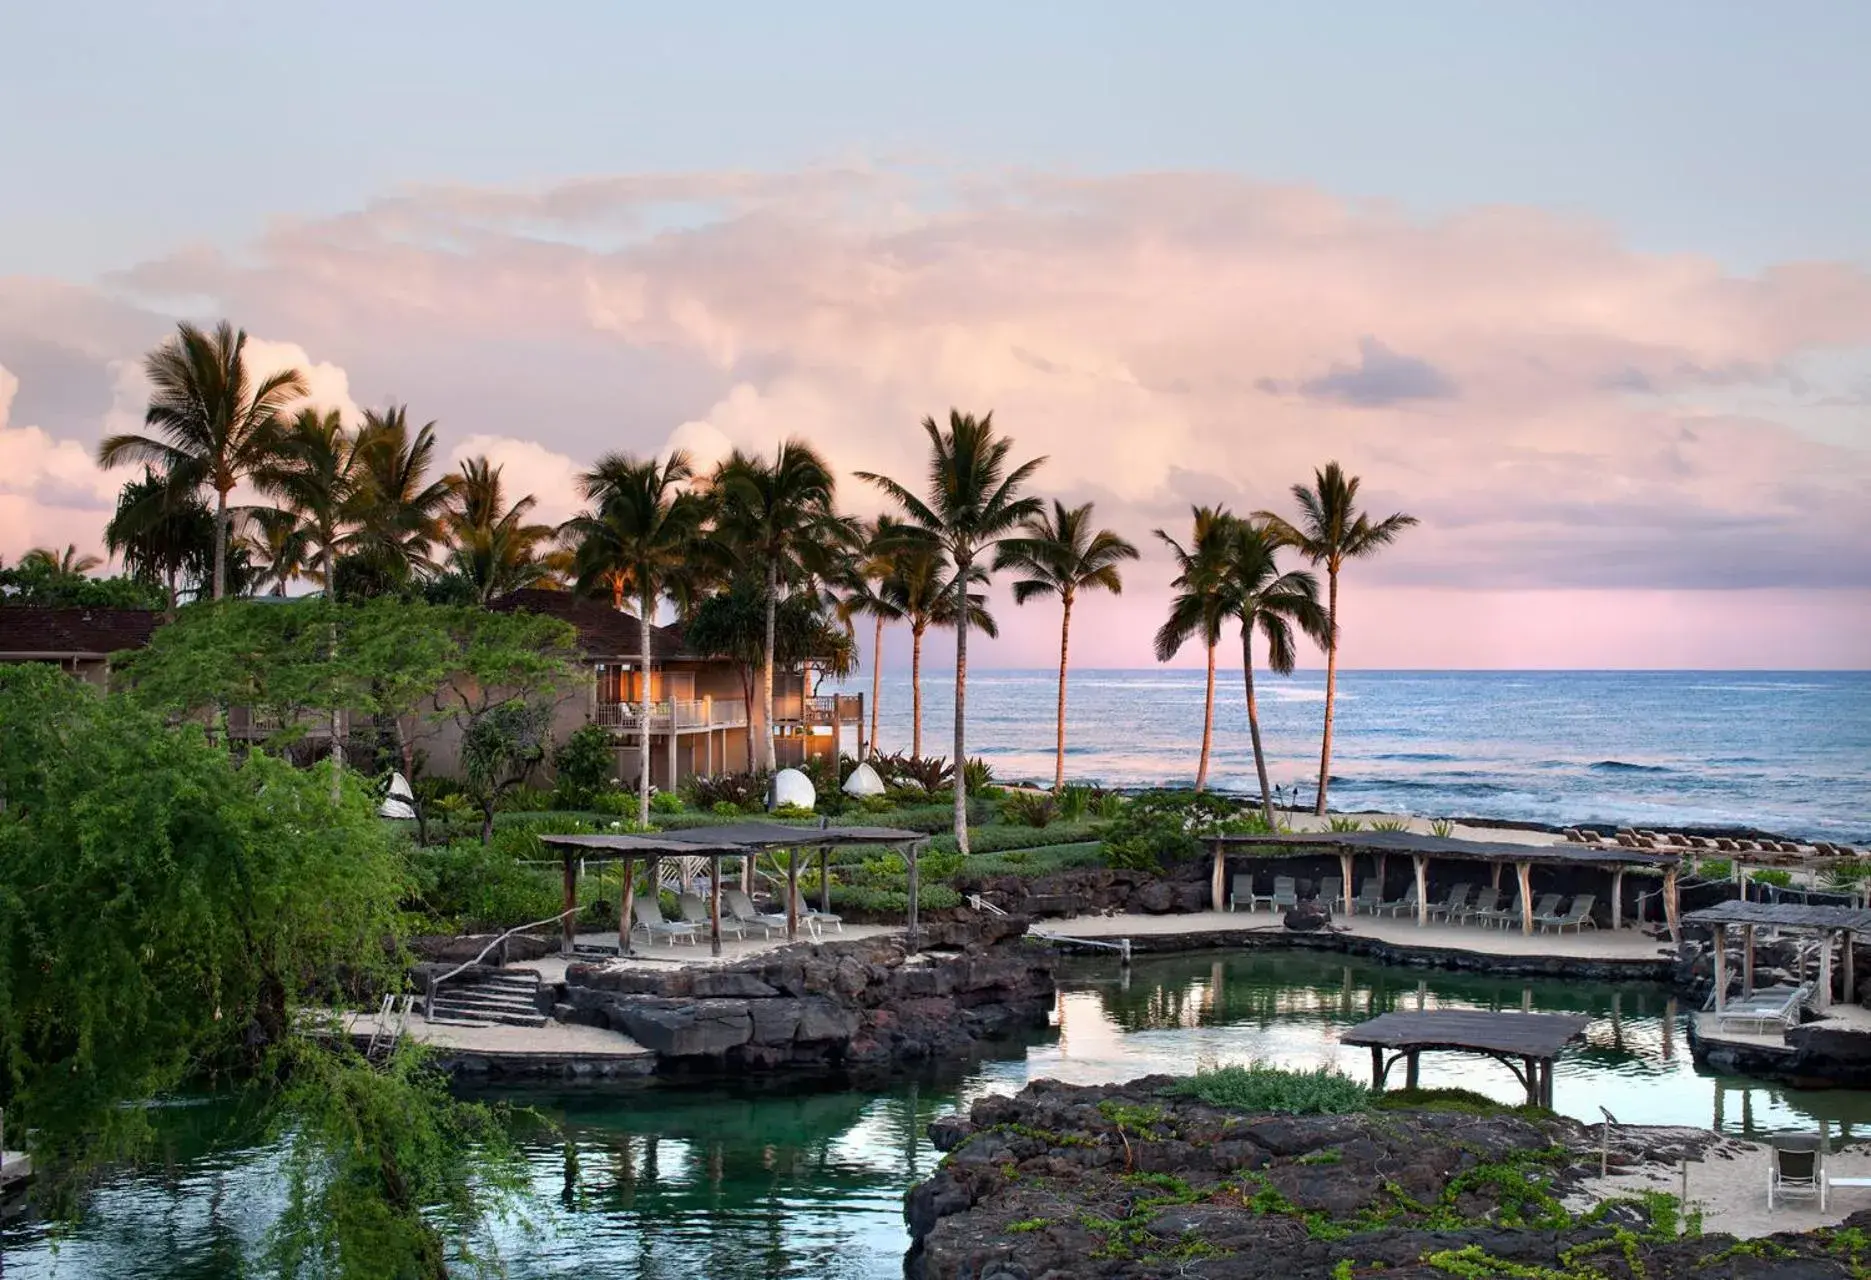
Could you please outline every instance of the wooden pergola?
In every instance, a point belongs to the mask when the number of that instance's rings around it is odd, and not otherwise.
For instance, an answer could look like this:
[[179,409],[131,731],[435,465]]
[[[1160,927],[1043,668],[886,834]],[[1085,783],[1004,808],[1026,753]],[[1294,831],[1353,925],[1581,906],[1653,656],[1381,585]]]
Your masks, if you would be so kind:
[[644,859],[655,884],[657,862],[664,857],[703,858],[709,862],[709,910],[711,955],[721,954],[720,918],[722,858],[751,858],[770,849],[786,849],[788,886],[786,908],[788,942],[796,939],[799,920],[799,852],[816,847],[819,857],[821,910],[829,910],[828,854],[833,847],[866,846],[903,848],[907,863],[909,940],[914,951],[918,902],[917,853],[929,837],[918,832],[876,827],[801,828],[778,823],[751,820],[742,823],[644,835],[554,834],[540,835],[541,843],[559,853],[563,864],[564,906],[561,939],[561,953],[570,956],[574,948],[578,877],[584,861],[621,862],[623,886],[619,914],[618,955],[631,955],[630,938],[633,925],[636,860]]
[[1495,889],[1499,889],[1504,868],[1514,867],[1525,935],[1533,932],[1531,873],[1534,866],[1599,868],[1610,872],[1612,928],[1621,928],[1623,876],[1632,867],[1661,870],[1664,915],[1673,941],[1681,940],[1678,882],[1681,852],[1558,844],[1542,845],[1466,840],[1407,832],[1370,831],[1257,835],[1218,835],[1205,838],[1213,858],[1211,892],[1216,910],[1225,906],[1226,860],[1230,849],[1260,850],[1285,849],[1296,855],[1337,855],[1342,871],[1343,908],[1348,915],[1352,910],[1355,858],[1362,853],[1372,856],[1381,882],[1390,854],[1408,855],[1413,863],[1417,893],[1417,924],[1429,924],[1428,866],[1434,860],[1488,864]]
[[1383,1090],[1389,1068],[1400,1058],[1407,1062],[1406,1087],[1418,1087],[1418,1058],[1423,1051],[1453,1051],[1481,1054],[1505,1064],[1526,1088],[1528,1104],[1552,1108],[1553,1098],[1553,1062],[1566,1044],[1581,1038],[1591,1019],[1576,1015],[1499,1012],[1480,1010],[1439,1010],[1388,1013],[1346,1029],[1340,1036],[1341,1043],[1371,1047],[1374,1089]]
[[1833,944],[1843,938],[1841,955],[1843,998],[1848,1004],[1855,999],[1854,933],[1871,934],[1871,910],[1857,907],[1757,902],[1735,899],[1689,913],[1685,921],[1711,927],[1714,935],[1714,980],[1717,1014],[1726,1010],[1728,978],[1726,947],[1729,928],[1738,926],[1742,931],[1742,981],[1744,998],[1753,994],[1756,929],[1763,927],[1818,935],[1821,940],[1813,1004],[1818,1010],[1830,1007],[1832,982],[1831,963]]

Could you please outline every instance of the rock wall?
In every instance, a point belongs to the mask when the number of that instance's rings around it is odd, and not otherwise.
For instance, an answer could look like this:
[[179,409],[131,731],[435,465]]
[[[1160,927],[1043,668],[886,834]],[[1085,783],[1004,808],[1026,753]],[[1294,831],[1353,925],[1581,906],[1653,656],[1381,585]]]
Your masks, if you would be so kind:
[[1051,951],[1019,942],[1026,922],[1013,919],[991,922],[947,922],[923,930],[925,949],[911,956],[902,936],[796,944],[717,968],[654,969],[613,964],[572,964],[556,1014],[562,1021],[614,1028],[656,1053],[663,1068],[758,1070],[830,1066],[877,1067],[969,1055],[981,1041],[1007,1038],[1046,1026],[1054,995]]

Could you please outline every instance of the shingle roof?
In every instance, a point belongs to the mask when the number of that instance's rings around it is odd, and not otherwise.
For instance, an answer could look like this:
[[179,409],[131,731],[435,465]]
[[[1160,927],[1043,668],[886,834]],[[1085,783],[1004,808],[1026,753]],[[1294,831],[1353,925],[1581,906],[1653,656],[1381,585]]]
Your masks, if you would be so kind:
[[[607,603],[568,592],[528,588],[506,594],[491,602],[489,608],[502,612],[522,611],[558,618],[571,624],[577,631],[583,652],[591,659],[636,659],[641,653],[641,631],[637,617],[611,608]],[[683,650],[683,635],[677,628],[652,626],[652,654],[658,660],[687,655]]]
[[158,613],[147,610],[92,608],[50,608],[12,605],[0,606],[0,656],[44,655],[79,656],[101,656],[122,650],[145,647],[160,618]]

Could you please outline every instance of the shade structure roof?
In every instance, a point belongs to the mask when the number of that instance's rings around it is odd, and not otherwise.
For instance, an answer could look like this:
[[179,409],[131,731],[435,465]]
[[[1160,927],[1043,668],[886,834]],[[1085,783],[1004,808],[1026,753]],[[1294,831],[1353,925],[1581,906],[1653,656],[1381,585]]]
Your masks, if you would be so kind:
[[645,834],[549,834],[538,837],[546,846],[589,858],[654,857],[733,857],[771,848],[906,844],[927,839],[923,833],[882,827],[846,827],[806,828],[771,822],[751,821],[718,826]]
[[1591,1020],[1583,1016],[1466,1010],[1391,1012],[1346,1029],[1340,1035],[1341,1043],[1404,1050],[1442,1049],[1467,1050],[1520,1057],[1551,1059],[1568,1043],[1581,1036]]
[[1681,855],[1677,852],[1635,850],[1621,847],[1595,847],[1572,844],[1534,845],[1508,842],[1468,840],[1406,832],[1372,831],[1305,833],[1274,835],[1218,835],[1205,838],[1214,850],[1225,853],[1231,847],[1266,848],[1291,847],[1301,852],[1395,853],[1426,856],[1439,859],[1566,865],[1636,866],[1666,868],[1680,865]]
[[1688,913],[1684,917],[1685,923],[1706,925],[1731,924],[1831,930],[1846,929],[1871,934],[1871,909],[1833,905],[1814,905],[1788,902],[1772,903],[1734,899]]

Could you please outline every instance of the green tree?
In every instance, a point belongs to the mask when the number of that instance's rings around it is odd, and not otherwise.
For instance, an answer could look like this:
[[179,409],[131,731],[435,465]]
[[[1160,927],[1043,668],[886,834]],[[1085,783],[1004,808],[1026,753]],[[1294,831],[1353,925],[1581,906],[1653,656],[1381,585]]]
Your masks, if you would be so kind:
[[443,535],[443,522],[453,489],[446,478],[430,480],[436,461],[435,422],[429,422],[411,431],[406,406],[392,405],[382,411],[368,410],[356,438],[358,523],[347,559],[354,585],[346,595],[406,594],[434,568],[432,552]]
[[688,455],[678,449],[663,462],[621,453],[604,454],[581,479],[582,494],[594,506],[565,524],[563,534],[573,542],[577,590],[607,589],[619,609],[626,592],[633,594],[638,605],[640,642],[639,823],[648,827],[650,810],[650,729],[652,713],[653,634],[657,605],[693,553],[706,508],[700,497],[681,487],[694,476]]
[[1046,459],[1034,458],[1009,469],[1007,460],[1013,441],[994,432],[991,412],[978,419],[952,409],[946,431],[931,417],[922,421],[931,449],[927,494],[920,497],[895,480],[872,473],[858,473],[860,477],[878,486],[902,508],[911,527],[943,550],[953,568],[956,624],[954,829],[959,852],[968,853],[965,763],[967,643],[971,620],[968,597],[976,570],[1021,523],[1041,512],[1040,499],[1020,493]]
[[[880,595],[909,626],[912,638],[912,757],[922,758],[923,710],[921,672],[924,637],[930,628],[953,628],[956,624],[956,595],[950,584],[946,557],[939,547],[924,541],[905,541],[893,552],[889,574],[880,586]],[[998,637],[997,623],[988,611],[985,591],[969,592],[969,626],[991,637]],[[971,571],[971,585],[985,588],[989,580],[985,567],[976,564]]]
[[78,574],[63,573],[42,562],[35,561],[0,570],[0,601],[10,604],[49,608],[73,607],[90,608],[154,609],[162,607],[162,592],[145,581],[131,577],[93,578]]
[[903,615],[881,589],[891,573],[892,561],[901,535],[895,520],[887,514],[858,527],[858,539],[861,550],[838,577],[840,596],[837,608],[840,617],[849,625],[862,616],[873,621],[872,670],[869,731],[866,740],[866,758],[876,754],[879,719],[883,636],[886,623],[900,621]]
[[279,413],[308,392],[302,374],[291,369],[262,378],[252,377],[245,358],[247,335],[222,321],[210,334],[184,321],[175,335],[145,357],[145,370],[153,389],[144,420],[154,435],[121,434],[108,437],[99,446],[99,463],[107,468],[132,462],[154,465],[185,490],[207,486],[215,492],[212,596],[219,600],[227,594],[227,548],[231,536],[228,497],[237,484],[260,468],[272,455]]
[[1335,707],[1335,686],[1339,636],[1338,607],[1340,573],[1346,559],[1367,558],[1392,542],[1400,531],[1419,522],[1413,515],[1398,512],[1375,522],[1356,507],[1361,478],[1347,475],[1335,460],[1315,472],[1314,485],[1295,484],[1291,491],[1300,512],[1297,525],[1272,512],[1255,513],[1266,522],[1271,538],[1304,554],[1314,564],[1326,565],[1329,587],[1327,614],[1329,626],[1325,641],[1328,662],[1320,770],[1314,813],[1326,814]]
[[1192,638],[1199,636],[1206,653],[1206,673],[1202,738],[1194,791],[1199,794],[1205,791],[1212,751],[1217,650],[1228,614],[1224,588],[1227,573],[1228,541],[1235,519],[1225,508],[1196,506],[1192,510],[1192,536],[1187,548],[1160,528],[1152,532],[1170,548],[1178,571],[1171,584],[1177,593],[1172,597],[1169,614],[1155,635],[1154,648],[1158,661],[1167,662]]
[[1267,642],[1269,668],[1282,675],[1292,672],[1296,659],[1294,625],[1323,644],[1329,628],[1327,616],[1318,603],[1318,582],[1311,573],[1300,571],[1281,573],[1277,563],[1278,542],[1256,521],[1234,519],[1228,533],[1226,567],[1222,590],[1226,612],[1240,624],[1244,683],[1251,738],[1265,817],[1270,830],[1274,827],[1272,797],[1261,736],[1253,674],[1252,638],[1257,629]]
[[716,533],[736,554],[740,562],[763,581],[766,634],[762,675],[762,752],[764,768],[776,768],[774,689],[777,615],[782,595],[828,572],[832,553],[853,543],[852,529],[834,512],[835,477],[812,446],[796,438],[781,442],[772,461],[736,450],[717,469],[710,484],[716,499]]
[[547,757],[551,708],[522,702],[500,704],[468,719],[460,743],[459,760],[464,790],[482,812],[481,843],[490,844],[500,796],[524,780],[530,771]]
[[1138,549],[1112,530],[1095,528],[1091,502],[1072,509],[1055,499],[1050,513],[1042,511],[1022,523],[1021,536],[1002,542],[995,567],[1012,569],[1019,575],[1013,587],[1016,605],[1040,598],[1059,598],[1062,608],[1061,639],[1056,718],[1056,755],[1054,792],[1061,792],[1065,786],[1066,710],[1070,628],[1073,607],[1080,591],[1106,590],[1115,595],[1122,593],[1121,562],[1138,558]]
[[43,569],[49,572],[62,575],[83,576],[102,565],[104,561],[96,555],[78,553],[74,544],[68,544],[62,551],[56,548],[36,547],[29,550],[23,555],[18,563],[21,568]]
[[121,490],[115,510],[105,532],[107,550],[121,558],[127,573],[136,581],[162,585],[168,614],[173,615],[178,607],[180,581],[186,573],[196,594],[212,570],[215,530],[213,515],[194,489],[176,485],[149,467],[141,480],[128,481]]

